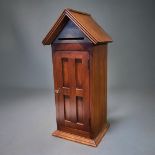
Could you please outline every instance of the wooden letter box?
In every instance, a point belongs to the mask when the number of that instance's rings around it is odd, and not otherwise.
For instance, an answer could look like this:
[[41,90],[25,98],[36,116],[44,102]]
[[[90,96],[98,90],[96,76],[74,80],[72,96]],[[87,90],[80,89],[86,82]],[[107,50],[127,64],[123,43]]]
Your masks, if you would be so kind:
[[42,44],[52,46],[53,71],[54,77],[55,100],[56,106],[56,110],[57,130],[52,134],[55,136],[89,145],[93,146],[97,146],[100,141],[106,132],[109,126],[107,119],[107,43],[113,41],[110,37],[93,19],[90,14],[85,13],[70,9],[65,9],[59,18],[44,39]]

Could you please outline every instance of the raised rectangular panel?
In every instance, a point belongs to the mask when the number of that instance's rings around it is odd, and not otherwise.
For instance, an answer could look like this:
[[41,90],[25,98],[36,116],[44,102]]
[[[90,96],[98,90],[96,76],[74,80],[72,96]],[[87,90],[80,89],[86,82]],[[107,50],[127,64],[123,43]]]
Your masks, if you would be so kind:
[[68,68],[69,70],[68,65],[68,59],[66,58],[62,58],[62,73],[63,85],[64,87],[68,87],[69,85],[69,75]]
[[76,88],[82,88],[82,60],[80,59],[75,59],[75,72],[76,76],[75,74],[76,82]]
[[64,96],[64,114],[65,120],[71,121],[70,120],[70,114],[71,110],[70,112],[71,109],[70,100],[69,96],[65,95]]
[[84,113],[83,104],[83,98],[79,96],[76,97],[76,101],[77,115],[77,122],[83,124],[83,111]]

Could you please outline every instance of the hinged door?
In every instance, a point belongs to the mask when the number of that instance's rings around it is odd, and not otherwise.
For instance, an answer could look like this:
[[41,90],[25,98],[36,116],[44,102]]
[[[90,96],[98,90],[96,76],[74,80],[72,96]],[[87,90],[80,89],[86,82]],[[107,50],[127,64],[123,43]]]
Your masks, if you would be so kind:
[[80,130],[89,131],[89,53],[86,51],[56,51],[54,54],[54,71],[55,91],[56,107],[58,128],[72,128]]

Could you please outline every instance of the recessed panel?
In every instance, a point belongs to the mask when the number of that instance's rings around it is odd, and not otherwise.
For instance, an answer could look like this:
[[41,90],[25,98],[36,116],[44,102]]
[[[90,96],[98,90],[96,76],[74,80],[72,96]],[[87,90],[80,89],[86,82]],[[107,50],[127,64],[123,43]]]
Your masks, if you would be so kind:
[[62,73],[63,85],[64,87],[68,87],[69,85],[69,73],[68,60],[67,58],[62,58]]
[[76,98],[76,102],[77,116],[77,122],[79,123],[83,123],[83,109],[84,111],[83,106],[83,98],[78,96]]
[[70,118],[70,111],[71,109],[70,100],[69,96],[65,95],[64,96],[64,114],[65,120],[68,120],[69,122]]
[[76,82],[76,88],[82,88],[82,75],[83,77],[82,72],[82,60],[80,59],[75,59],[75,72],[76,76],[75,74]]
[[58,102],[57,107],[57,119],[59,126],[59,127],[70,128],[78,130],[89,131],[89,78],[89,69],[87,63],[88,63],[89,55],[86,51],[57,51],[55,59],[57,65],[57,67],[55,70],[57,76],[55,77],[56,79],[55,85],[57,89],[59,88],[60,90],[58,94],[56,94],[56,98]]

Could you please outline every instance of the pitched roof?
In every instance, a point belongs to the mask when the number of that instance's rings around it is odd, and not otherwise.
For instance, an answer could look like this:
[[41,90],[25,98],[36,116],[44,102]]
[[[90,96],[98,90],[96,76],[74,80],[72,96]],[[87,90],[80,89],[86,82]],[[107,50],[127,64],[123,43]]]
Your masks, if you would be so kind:
[[100,43],[111,42],[112,40],[112,38],[99,26],[91,16],[90,14],[83,12],[78,11],[71,9],[65,9],[54,25],[50,30],[43,40],[42,42],[44,45],[48,45],[52,43],[53,43],[54,40],[63,28],[69,19],[73,21],[78,28],[87,36],[92,43],[96,44]]

